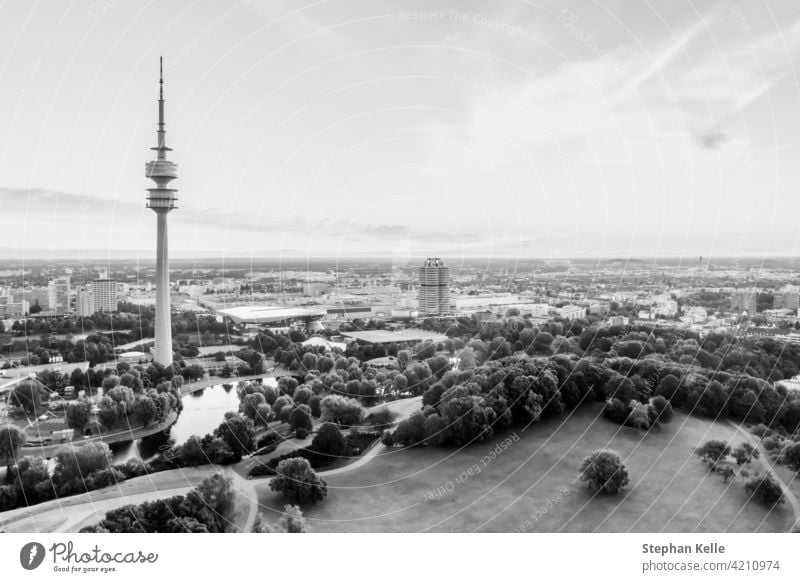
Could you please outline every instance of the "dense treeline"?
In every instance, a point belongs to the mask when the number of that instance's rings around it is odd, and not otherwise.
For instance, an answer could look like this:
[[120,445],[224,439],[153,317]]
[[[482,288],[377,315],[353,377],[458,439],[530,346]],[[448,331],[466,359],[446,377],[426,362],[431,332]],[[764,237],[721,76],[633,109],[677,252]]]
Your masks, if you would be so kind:
[[423,392],[424,411],[402,423],[393,437],[398,444],[462,444],[490,437],[495,429],[513,424],[534,422],[543,416],[559,414],[587,400],[606,402],[606,416],[618,422],[649,428],[672,414],[665,406],[712,418],[726,418],[750,424],[762,423],[790,434],[800,429],[800,395],[770,382],[798,374],[800,347],[765,338],[737,339],[733,334],[713,333],[702,339],[693,331],[678,328],[606,327],[581,322],[554,322],[535,328],[518,319],[506,319],[485,323],[459,353],[460,371],[448,371]]

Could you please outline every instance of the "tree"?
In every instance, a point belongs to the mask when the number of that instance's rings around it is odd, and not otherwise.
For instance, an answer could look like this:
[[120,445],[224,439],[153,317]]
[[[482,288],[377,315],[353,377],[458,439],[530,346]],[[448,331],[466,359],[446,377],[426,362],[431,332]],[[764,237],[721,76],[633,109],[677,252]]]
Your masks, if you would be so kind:
[[203,448],[200,438],[195,435],[191,435],[180,447],[180,460],[182,465],[190,467],[204,465],[210,461]]
[[265,403],[258,405],[254,419],[254,424],[257,426],[267,426],[272,413],[271,406],[270,408],[269,404]]
[[581,481],[587,481],[590,487],[597,491],[614,495],[629,485],[629,477],[627,469],[616,452],[609,450],[597,450],[584,459],[579,469]]
[[277,476],[271,480],[269,486],[271,490],[281,492],[288,498],[292,499],[299,504],[309,501],[313,503],[323,500],[327,493],[327,485],[324,479],[320,478],[312,468],[307,459],[296,457],[282,460],[278,465],[276,469]]
[[629,424],[635,428],[645,429],[649,429],[650,425],[650,418],[648,412],[647,406],[640,402],[636,401],[632,401],[632,406],[627,421]]
[[254,529],[254,533],[307,533],[311,531],[299,507],[295,505],[285,505],[284,510],[277,524],[257,524]]
[[244,454],[252,451],[254,444],[254,426],[252,421],[248,418],[235,415],[224,420],[214,432],[214,436],[221,438],[234,454],[234,462],[238,462]]
[[483,397],[471,394],[462,386],[455,386],[446,391],[442,396],[439,408],[441,416],[447,429],[444,440],[457,445],[461,445],[490,438],[493,434],[492,426],[496,418],[496,414]]
[[760,451],[747,442],[742,442],[737,448],[733,450],[733,457],[735,458],[737,465],[741,466],[749,462],[752,458],[758,459],[760,455]]
[[337,457],[343,456],[347,450],[347,443],[339,428],[335,424],[329,423],[324,423],[319,429],[312,442],[311,448],[315,451],[321,454]]
[[650,399],[648,407],[652,426],[658,426],[661,424],[668,424],[674,416],[674,411],[672,406],[666,398],[662,396],[656,396]]
[[792,469],[796,471],[800,471],[800,442],[795,442],[784,449],[782,457],[783,462],[787,464]]
[[258,392],[254,393],[246,394],[240,404],[240,411],[248,418],[255,421],[259,406],[268,404],[264,395]]
[[29,379],[21,382],[15,386],[9,397],[9,402],[14,405],[21,407],[29,415],[35,415],[42,401],[43,386],[37,379]]
[[286,505],[279,524],[280,530],[286,533],[306,533],[310,531],[310,529],[299,507],[295,505]]
[[321,418],[323,421],[332,422],[342,425],[357,425],[362,421],[364,414],[364,409],[357,400],[339,395],[328,395],[321,401]]
[[133,412],[137,421],[144,426],[147,427],[156,416],[157,412],[157,408],[155,403],[151,397],[147,395],[140,394],[135,397],[133,404]]
[[475,353],[473,349],[469,347],[465,347],[459,352],[458,357],[458,365],[460,370],[467,370],[476,367],[476,357]]
[[[292,406],[293,402],[290,396],[284,395],[279,397],[271,404],[273,412],[277,416],[279,416],[282,409],[287,406]],[[268,404],[270,399],[267,399]]]
[[769,506],[773,506],[783,503],[784,499],[783,490],[776,480],[769,474],[760,474],[752,477],[745,482],[745,488],[752,498]]
[[65,419],[68,427],[81,432],[89,422],[91,415],[91,405],[87,400],[81,399],[80,400],[70,401],[67,405],[65,415]]
[[55,455],[56,465],[52,480],[61,487],[72,480],[80,483],[93,472],[110,468],[112,456],[108,445],[103,442],[94,441],[75,445],[69,445],[59,448]]
[[301,404],[293,409],[289,419],[290,429],[295,431],[302,429],[309,431],[313,429],[310,407],[305,404]]
[[0,464],[9,468],[17,464],[17,460],[20,451],[26,440],[24,432],[15,425],[4,425],[0,427]]
[[412,446],[424,444],[427,436],[425,422],[425,416],[419,412],[414,414],[410,417],[400,422],[394,434],[394,443],[403,446]]
[[704,459],[708,459],[713,463],[719,462],[731,453],[730,445],[722,441],[713,439],[706,442],[694,452]]

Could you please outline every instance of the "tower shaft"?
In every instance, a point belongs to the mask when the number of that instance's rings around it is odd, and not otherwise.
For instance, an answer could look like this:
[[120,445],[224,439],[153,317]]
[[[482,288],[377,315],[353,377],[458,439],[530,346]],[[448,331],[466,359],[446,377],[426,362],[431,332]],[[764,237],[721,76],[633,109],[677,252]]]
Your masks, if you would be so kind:
[[169,278],[168,227],[167,212],[157,212],[157,250],[156,273],[156,310],[155,333],[155,361],[165,366],[171,365],[173,356],[172,352],[171,313]]

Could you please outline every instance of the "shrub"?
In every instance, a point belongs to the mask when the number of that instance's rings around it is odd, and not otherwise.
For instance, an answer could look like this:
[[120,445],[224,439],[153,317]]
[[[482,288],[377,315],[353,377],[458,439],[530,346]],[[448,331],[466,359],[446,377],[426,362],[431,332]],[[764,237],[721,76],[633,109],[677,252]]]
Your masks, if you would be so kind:
[[385,430],[382,434],[381,438],[381,442],[387,447],[392,447],[395,443],[395,439],[393,433],[387,430]]
[[327,485],[324,479],[320,478],[312,468],[308,460],[303,458],[292,458],[281,461],[276,470],[277,476],[270,481],[270,490],[282,492],[287,497],[292,499],[299,504],[308,501],[315,503],[323,500],[327,493]]
[[783,503],[784,499],[783,490],[777,482],[771,475],[764,474],[752,477],[745,482],[745,488],[752,498],[767,505],[772,506]]
[[258,439],[256,447],[259,449],[275,444],[284,439],[281,435],[275,431],[270,429]]
[[308,437],[309,431],[305,428],[302,427],[295,430],[295,434],[296,438],[300,439],[304,439]]
[[625,424],[628,419],[630,412],[630,408],[617,398],[608,398],[602,412],[603,417],[617,424]]
[[777,435],[773,435],[767,437],[762,440],[761,444],[766,451],[770,452],[774,452],[779,450],[783,448],[783,438]]
[[753,458],[758,459],[760,455],[758,449],[755,449],[749,442],[742,442],[737,448],[733,450],[733,456],[739,466],[749,462]]
[[580,479],[587,482],[591,488],[597,491],[614,495],[629,485],[629,477],[628,472],[617,453],[609,450],[597,450],[584,459],[580,467]]
[[749,430],[754,435],[760,438],[765,438],[763,437],[771,436],[773,433],[772,429],[771,429],[762,423],[754,426]]
[[382,407],[382,408],[367,415],[366,420],[369,424],[379,429],[383,429],[392,425],[396,417],[396,416],[388,407]]

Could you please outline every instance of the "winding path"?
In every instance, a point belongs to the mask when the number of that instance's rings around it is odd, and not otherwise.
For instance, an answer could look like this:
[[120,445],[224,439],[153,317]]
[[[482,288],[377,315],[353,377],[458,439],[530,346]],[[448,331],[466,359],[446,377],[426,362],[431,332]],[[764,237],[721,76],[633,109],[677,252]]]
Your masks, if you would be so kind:
[[[99,522],[106,512],[130,504],[135,504],[187,493],[205,478],[219,472],[220,467],[213,465],[170,470],[127,480],[113,486],[78,495],[53,500],[31,506],[0,513],[0,532],[75,532],[86,526]],[[221,468],[223,472],[233,480],[234,488],[239,499],[233,521],[234,528],[245,533],[252,531],[258,517],[258,489],[268,485],[271,477],[260,479],[246,479],[237,469],[249,460],[245,459],[239,464]],[[397,415],[396,423],[420,409],[421,396],[379,405],[368,409],[368,414],[386,406]],[[342,467],[318,473],[323,477],[352,471],[360,468],[385,451],[386,447],[381,443],[377,443],[356,461]],[[246,505],[246,511],[239,510]]]
[[778,473],[774,469],[775,461],[770,462],[766,451],[761,445],[761,441],[751,433],[736,423],[729,422],[760,454],[757,460],[764,468],[768,474],[772,476],[782,489],[785,498],[791,507],[795,518],[794,529],[800,528],[800,503],[794,493]]

